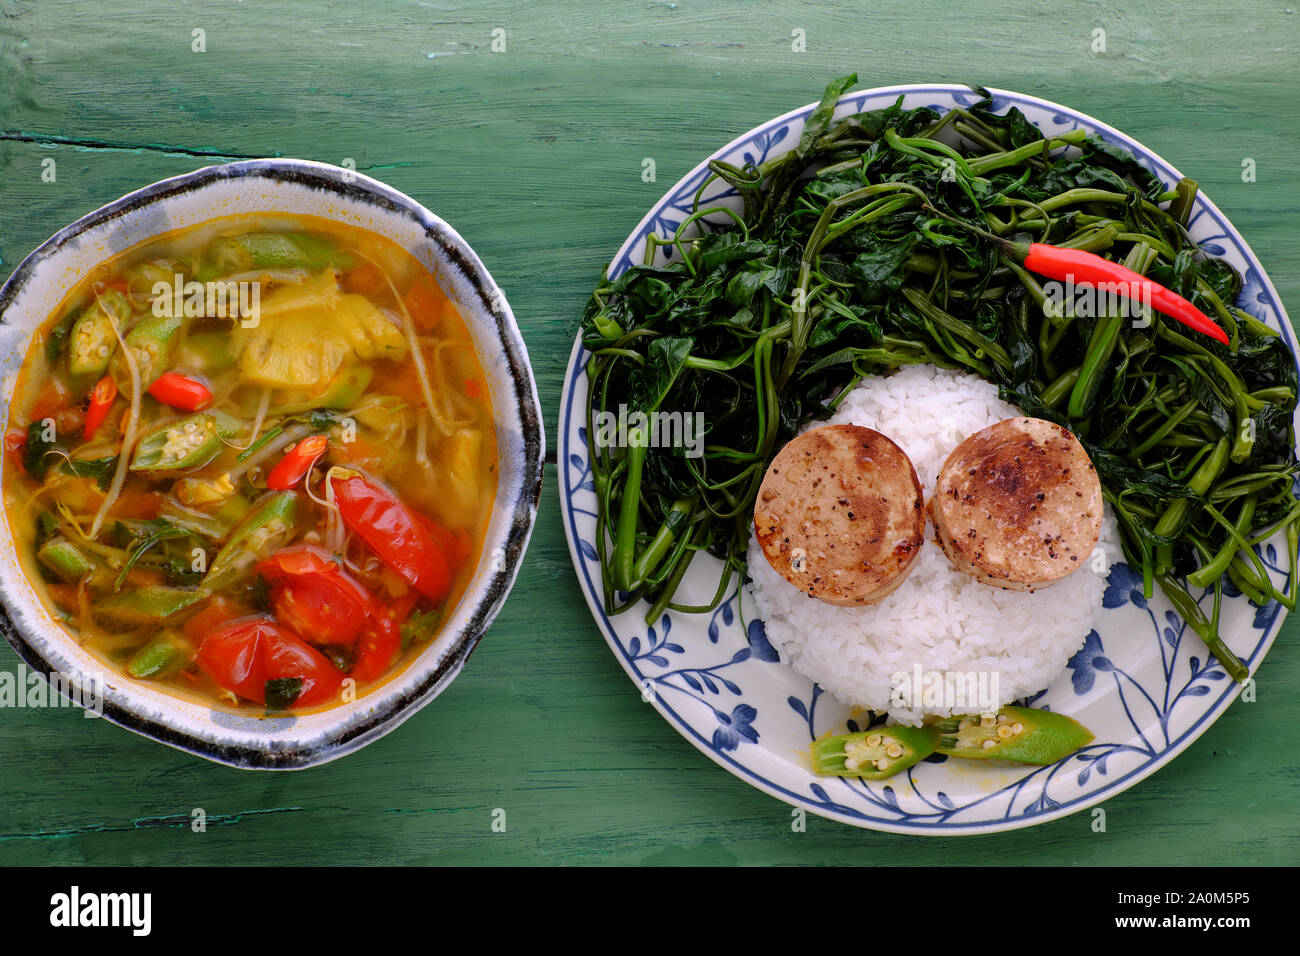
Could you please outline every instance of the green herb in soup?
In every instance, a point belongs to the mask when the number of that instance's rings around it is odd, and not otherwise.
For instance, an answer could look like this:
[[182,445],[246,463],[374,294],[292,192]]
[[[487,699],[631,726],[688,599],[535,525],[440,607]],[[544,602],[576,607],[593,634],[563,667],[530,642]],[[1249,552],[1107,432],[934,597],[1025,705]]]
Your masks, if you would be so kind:
[[103,265],[78,286],[35,338],[21,373],[6,432],[5,508],[26,567],[58,618],[83,644],[124,675],[213,703],[281,710],[333,706],[386,679],[436,636],[476,565],[496,484],[494,431],[482,368],[464,323],[427,270],[395,244],[365,232],[306,216],[271,220],[239,218],[161,238]]

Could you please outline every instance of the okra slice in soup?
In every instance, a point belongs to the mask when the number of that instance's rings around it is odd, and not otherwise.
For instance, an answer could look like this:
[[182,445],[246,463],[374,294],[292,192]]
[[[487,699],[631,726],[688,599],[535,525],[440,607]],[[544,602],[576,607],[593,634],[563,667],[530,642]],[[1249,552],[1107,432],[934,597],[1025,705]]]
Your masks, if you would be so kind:
[[134,471],[155,471],[188,470],[201,467],[213,459],[223,447],[223,440],[233,439],[242,431],[243,423],[221,412],[202,412],[166,423],[154,429],[142,438],[137,445],[130,467]]
[[109,290],[102,293],[74,322],[69,337],[68,370],[71,377],[79,380],[97,378],[103,375],[117,346],[117,333],[114,326],[120,327],[131,314],[129,300],[118,290]]
[[[165,371],[178,341],[183,321],[180,317],[148,315],[138,321],[125,336],[124,342],[136,363],[142,387],[146,388]],[[114,358],[114,368],[121,378],[127,378],[126,364],[120,352]]]
[[338,251],[334,245],[305,234],[286,235],[273,233],[249,233],[218,239],[213,243],[208,259],[195,277],[201,281],[222,275],[257,268],[319,270],[332,263],[342,265],[350,261],[346,255]]
[[229,332],[224,331],[188,333],[178,347],[175,357],[176,363],[180,366],[192,368],[210,374],[219,372],[233,365],[236,357],[231,347]]
[[129,629],[164,622],[208,598],[210,594],[205,590],[193,588],[181,588],[159,585],[151,585],[119,593],[95,605],[92,612],[97,620],[102,624]]
[[252,506],[232,532],[226,543],[217,554],[202,582],[204,588],[215,591],[242,575],[257,559],[270,553],[286,543],[293,535],[297,518],[298,497],[293,490],[269,493]]
[[93,574],[96,569],[95,564],[89,559],[74,545],[65,538],[57,537],[45,542],[37,551],[37,558],[41,563],[61,580],[67,583],[77,583],[84,580]]
[[1023,707],[1008,706],[1000,709],[996,715],[977,715],[948,718],[935,724],[940,733],[938,752],[955,757],[982,759],[999,759],[1042,765],[1055,763],[1092,741],[1094,735],[1075,720],[1059,713]]
[[277,407],[280,414],[294,414],[319,409],[341,410],[351,408],[363,394],[373,378],[373,371],[369,365],[348,366],[339,371],[322,394],[290,393],[290,399]]
[[232,239],[248,254],[251,265],[257,267],[306,267],[309,263],[309,259],[301,247],[292,239],[286,236],[277,234],[248,234]]
[[939,742],[939,732],[933,727],[892,726],[872,728],[866,731],[826,738],[813,742],[811,746],[812,769],[817,774],[880,779],[891,776],[914,765],[935,751]]
[[155,638],[137,651],[127,662],[126,669],[131,676],[142,679],[158,679],[169,675],[186,664],[191,653],[183,648],[183,642],[174,635],[164,634]]

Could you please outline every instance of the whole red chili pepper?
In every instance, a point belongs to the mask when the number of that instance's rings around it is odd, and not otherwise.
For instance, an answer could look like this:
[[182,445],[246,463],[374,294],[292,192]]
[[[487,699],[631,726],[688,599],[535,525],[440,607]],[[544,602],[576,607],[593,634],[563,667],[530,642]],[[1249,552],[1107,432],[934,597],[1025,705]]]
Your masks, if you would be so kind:
[[1058,281],[1070,281],[1077,285],[1091,285],[1106,284],[1125,297],[1149,302],[1152,307],[1194,330],[1209,336],[1225,345],[1229,345],[1229,339],[1222,329],[1190,302],[1175,292],[1122,265],[1087,251],[1036,243],[1025,245],[1011,242],[1010,247],[1020,255],[1025,269]]
[[[1105,284],[1127,298],[1149,303],[1152,307],[1194,330],[1211,337],[1225,345],[1231,344],[1225,332],[1190,302],[1175,292],[1118,263],[1084,250],[1064,248],[1041,243],[1023,243],[1011,241],[978,228],[926,204],[927,210],[998,245],[1010,257],[1017,258],[1025,269],[1058,281],[1069,281],[1082,286]],[[1128,295],[1129,291],[1136,291],[1137,295]]]

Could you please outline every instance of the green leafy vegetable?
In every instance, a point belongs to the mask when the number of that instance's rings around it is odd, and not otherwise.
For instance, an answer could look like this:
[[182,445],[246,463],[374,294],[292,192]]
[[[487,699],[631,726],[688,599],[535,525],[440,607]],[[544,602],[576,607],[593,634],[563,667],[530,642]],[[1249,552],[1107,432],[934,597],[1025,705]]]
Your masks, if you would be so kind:
[[276,678],[265,681],[265,700],[268,708],[277,709],[286,709],[292,706],[299,696],[304,682],[302,678]]
[[[37,481],[43,482],[50,468],[61,459],[67,460],[67,447],[56,438],[46,438],[46,425],[41,421],[34,421],[28,426],[27,437],[23,451],[23,466],[26,472]],[[48,430],[53,433],[53,427]]]
[[135,545],[128,558],[121,568],[114,582],[113,591],[118,593],[126,581],[132,569],[148,551],[160,542],[173,538],[190,537],[190,531],[172,526],[163,521],[153,521],[149,523],[151,530],[144,534]]
[[[1243,282],[1230,265],[1197,248],[1184,229],[1197,188],[1189,179],[1171,190],[1123,149],[1078,129],[1045,136],[1019,112],[994,113],[992,96],[942,114],[897,102],[885,108],[834,120],[834,103],[857,79],[849,75],[830,84],[793,150],[743,169],[715,160],[693,210],[672,238],[649,237],[645,262],[597,284],[581,319],[591,400],[587,425],[596,493],[605,604],[614,613],[647,599],[651,622],[667,608],[698,612],[716,607],[744,565],[757,486],[776,451],[808,422],[831,415],[842,395],[863,377],[918,362],[971,371],[998,385],[1001,399],[1074,430],[1095,462],[1104,493],[1119,519],[1125,557],[1142,575],[1148,596],[1158,580],[1175,603],[1196,603],[1177,581],[1213,562],[1215,607],[1225,587],[1238,586],[1253,599],[1293,604],[1242,544],[1285,528],[1291,542],[1300,536],[1292,423],[1297,393],[1296,361],[1279,334],[1233,304]],[[1227,348],[1158,314],[1137,322],[1104,303],[1097,311],[1066,300],[1003,251],[1009,239],[1087,250],[1126,265],[1184,294],[1228,332]],[[688,454],[681,443],[638,447],[629,427],[602,443],[601,419],[622,409],[703,417],[702,455]],[[723,571],[711,603],[687,606],[672,602],[677,586],[700,550],[722,559]],[[1237,678],[1246,671],[1217,638],[1217,615],[1188,620]],[[741,211],[698,201],[718,181],[738,194]]]
[[413,643],[427,640],[435,635],[442,615],[439,609],[413,613],[401,626],[400,631],[403,652]]
[[118,456],[113,456],[97,459],[69,459],[64,462],[62,470],[66,473],[78,477],[95,479],[101,492],[107,490],[111,483],[118,461]]

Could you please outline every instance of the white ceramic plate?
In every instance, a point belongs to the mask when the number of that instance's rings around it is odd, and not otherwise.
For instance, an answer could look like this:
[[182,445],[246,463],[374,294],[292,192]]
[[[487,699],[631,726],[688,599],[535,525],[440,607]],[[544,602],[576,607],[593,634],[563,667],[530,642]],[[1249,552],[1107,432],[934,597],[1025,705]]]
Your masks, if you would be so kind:
[[[1159,592],[1149,601],[1142,598],[1140,576],[1122,562],[1112,565],[1099,622],[1063,673],[1032,703],[1073,716],[1095,733],[1095,742],[1052,766],[1035,767],[933,758],[882,782],[819,777],[808,769],[808,743],[828,731],[843,732],[851,712],[783,664],[767,640],[746,589],[732,593],[712,614],[668,614],[647,627],[644,605],[612,618],[603,609],[595,535],[596,506],[584,424],[588,399],[585,352],[578,338],[566,374],[559,426],[559,490],[572,560],[591,611],[623,668],[669,723],[708,756],[744,781],[795,806],[841,822],[884,831],[954,835],[1008,830],[1055,819],[1089,807],[1137,783],[1176,756],[1211,725],[1240,691]],[[691,210],[696,191],[708,176],[707,161],[719,158],[737,166],[760,162],[793,148],[815,103],[759,126],[716,152],[669,190],[629,236],[609,267],[611,278],[643,260],[647,235],[671,236]],[[1237,305],[1282,332],[1294,354],[1297,341],[1275,290],[1249,247],[1214,204],[1200,194],[1189,223],[1190,233],[1208,253],[1230,262],[1245,278]],[[1015,106],[1048,135],[1080,127],[1126,148],[1171,188],[1182,174],[1139,142],[1084,114],[1025,94],[992,90],[996,113]],[[1220,633],[1253,673],[1280,628],[1285,612],[1276,602],[1259,609],[1241,595],[1224,600]],[[886,107],[903,94],[905,108],[929,106],[941,112],[980,100],[969,88],[949,85],[912,85],[853,92],[840,99],[836,117]],[[684,585],[711,595],[720,564],[704,554],[694,561]],[[1259,551],[1278,582],[1288,581],[1284,549],[1269,542]],[[739,204],[716,180],[703,195],[700,205]]]

